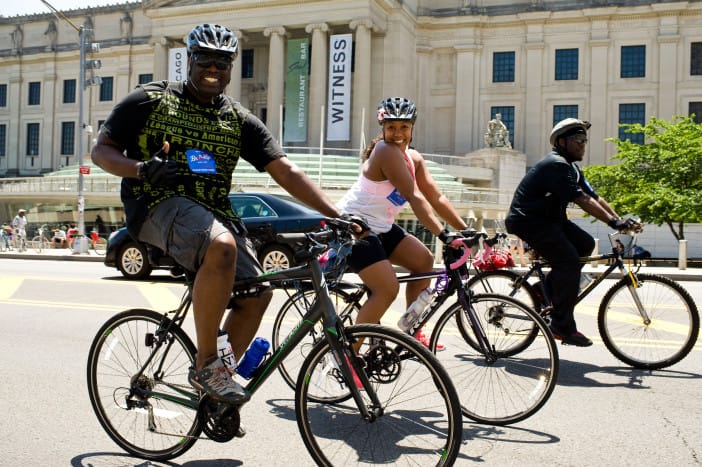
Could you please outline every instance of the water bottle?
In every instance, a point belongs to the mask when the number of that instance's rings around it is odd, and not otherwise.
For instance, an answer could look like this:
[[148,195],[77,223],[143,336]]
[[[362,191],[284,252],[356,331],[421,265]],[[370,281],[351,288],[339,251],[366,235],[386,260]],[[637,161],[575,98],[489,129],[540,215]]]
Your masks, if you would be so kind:
[[270,344],[266,338],[256,337],[249,348],[245,353],[244,356],[239,363],[237,370],[238,374],[244,378],[250,379],[268,351]]
[[407,332],[426,309],[432,300],[433,292],[430,288],[425,288],[414,302],[409,306],[407,310],[402,316],[398,322],[398,327],[405,332]]
[[235,357],[233,353],[231,345],[228,339],[228,333],[222,330],[219,330],[217,341],[217,349],[218,355],[233,374],[236,370],[237,366]]
[[580,278],[579,289],[579,293],[581,292],[589,286],[593,281],[594,280],[590,274],[585,273],[581,273]]

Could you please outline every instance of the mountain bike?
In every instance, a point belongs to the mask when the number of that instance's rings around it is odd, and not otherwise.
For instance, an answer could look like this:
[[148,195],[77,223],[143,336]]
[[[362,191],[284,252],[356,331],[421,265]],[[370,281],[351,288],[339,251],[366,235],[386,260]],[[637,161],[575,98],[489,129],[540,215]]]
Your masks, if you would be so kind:
[[[637,232],[609,234],[609,241],[612,246],[612,253],[580,258],[582,265],[594,261],[610,263],[606,270],[596,276],[592,282],[580,291],[576,303],[579,303],[616,270],[622,277],[606,292],[599,305],[597,320],[599,333],[607,349],[620,361],[639,369],[661,369],[679,362],[692,350],[698,337],[700,322],[698,310],[690,294],[678,283],[666,277],[639,272],[641,264],[634,261],[625,262],[625,256],[631,252],[636,244]],[[550,294],[545,285],[547,262],[537,257],[524,274],[509,270],[485,271],[471,278],[467,285],[476,293],[486,292],[503,294],[517,298],[534,307],[547,319],[552,310]],[[616,239],[623,239],[624,250],[616,246]],[[491,321],[499,326],[501,318],[496,316]],[[538,282],[528,282],[534,276]]]
[[[295,408],[298,427],[311,457],[320,465],[376,464],[453,465],[461,445],[462,419],[458,395],[448,375],[432,353],[410,337],[396,330],[378,325],[344,326],[331,304],[323,272],[316,258],[332,240],[342,245],[353,242],[350,223],[331,218],[322,232],[280,235],[299,244],[301,266],[267,273],[255,278],[235,282],[232,297],[245,296],[258,287],[306,279],[312,284],[317,298],[290,335],[256,369],[246,388],[253,396],[281,363],[296,348],[317,322],[323,322],[324,337],[311,349],[300,370],[295,389]],[[193,274],[186,273],[187,289],[178,308],[164,313],[142,309],[127,310],[109,319],[98,332],[90,348],[87,367],[87,381],[91,403],[101,425],[118,445],[133,455],[151,460],[168,460],[184,453],[204,434],[211,440],[224,443],[236,436],[240,429],[239,406],[221,403],[199,393],[187,381],[188,368],[194,365],[196,348],[181,326],[191,305]],[[352,343],[363,341],[359,354],[353,351]]]
[[[548,400],[556,384],[559,366],[557,346],[543,319],[532,309],[515,299],[497,294],[472,294],[466,286],[471,248],[487,237],[483,233],[455,240],[443,249],[444,269],[422,274],[398,275],[399,283],[430,278],[434,279],[434,296],[431,304],[408,330],[408,335],[413,335],[435,315],[439,316],[433,328],[429,347],[446,369],[460,395],[463,414],[476,422],[497,425],[504,425],[521,421],[537,412]],[[331,300],[341,320],[348,325],[354,321],[368,291],[364,285],[346,282],[340,279],[346,269],[344,257],[350,252],[340,248],[327,275]],[[274,322],[272,339],[273,345],[281,343],[314,303],[314,292],[301,284],[281,308]],[[295,375],[308,353],[323,337],[323,327],[313,327],[296,352],[279,367],[282,377],[292,388],[295,384]],[[523,343],[525,331],[531,337],[529,346],[522,346],[515,352],[515,342]],[[489,320],[498,313],[502,318],[498,324]],[[444,345],[444,350],[437,352],[438,345]]]

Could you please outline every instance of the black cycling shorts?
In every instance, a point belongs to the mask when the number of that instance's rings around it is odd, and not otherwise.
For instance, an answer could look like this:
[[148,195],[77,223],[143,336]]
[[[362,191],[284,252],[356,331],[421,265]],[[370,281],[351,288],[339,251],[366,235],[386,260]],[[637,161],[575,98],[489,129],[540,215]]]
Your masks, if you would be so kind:
[[377,234],[371,232],[365,239],[364,237],[365,242],[354,244],[351,254],[347,259],[347,263],[351,271],[357,273],[369,266],[383,260],[388,260],[391,254],[402,240],[407,236],[407,232],[395,223],[388,232]]

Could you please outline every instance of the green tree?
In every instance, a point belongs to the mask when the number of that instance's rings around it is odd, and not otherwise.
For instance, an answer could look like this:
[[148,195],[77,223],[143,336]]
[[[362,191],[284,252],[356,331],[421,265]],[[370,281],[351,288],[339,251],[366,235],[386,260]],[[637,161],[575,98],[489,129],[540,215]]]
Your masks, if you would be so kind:
[[629,134],[644,134],[644,144],[632,143],[629,139],[610,138],[606,140],[617,144],[617,154],[612,158],[621,162],[615,165],[598,165],[583,168],[586,176],[597,192],[606,198],[618,213],[633,213],[641,217],[643,222],[659,225],[666,224],[677,240],[684,239],[684,223],[702,222],[702,124],[695,123],[692,116],[675,116],[671,122],[653,117],[645,126],[640,124],[622,125]]

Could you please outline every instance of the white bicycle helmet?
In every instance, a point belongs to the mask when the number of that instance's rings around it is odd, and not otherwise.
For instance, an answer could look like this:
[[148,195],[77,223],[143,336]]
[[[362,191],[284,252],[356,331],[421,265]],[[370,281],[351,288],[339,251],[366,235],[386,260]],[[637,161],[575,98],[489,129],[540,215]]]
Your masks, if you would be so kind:
[[391,97],[382,101],[379,105],[377,115],[378,121],[381,125],[386,121],[409,121],[414,124],[417,117],[417,111],[415,103],[409,99],[401,97]]
[[574,118],[566,118],[566,119],[559,121],[553,128],[550,135],[550,144],[555,148],[558,138],[578,133],[587,134],[587,130],[591,127],[591,123],[587,121]]

